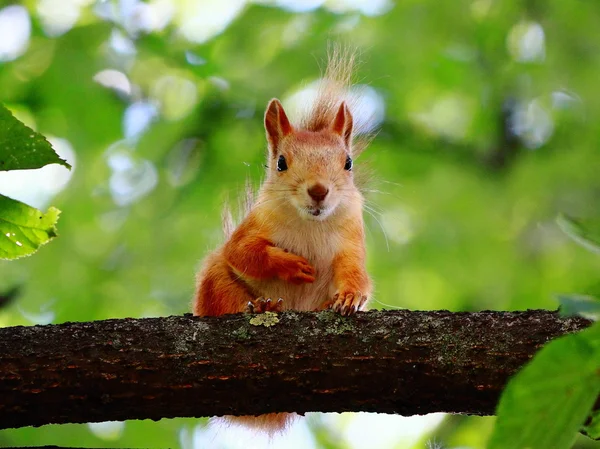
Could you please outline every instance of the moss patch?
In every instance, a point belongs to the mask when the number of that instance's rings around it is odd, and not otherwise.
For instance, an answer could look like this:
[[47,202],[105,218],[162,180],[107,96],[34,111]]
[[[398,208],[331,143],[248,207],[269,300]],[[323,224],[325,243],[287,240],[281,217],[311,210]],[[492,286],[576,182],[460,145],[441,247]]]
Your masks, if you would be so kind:
[[262,314],[257,315],[248,321],[251,325],[260,326],[270,327],[276,325],[281,320],[277,317],[277,313],[267,311]]
[[353,323],[350,319],[346,318],[335,312],[331,311],[325,311],[318,314],[317,317],[318,320],[326,324],[325,330],[326,334],[331,334],[338,335],[350,331],[350,332],[355,330]]

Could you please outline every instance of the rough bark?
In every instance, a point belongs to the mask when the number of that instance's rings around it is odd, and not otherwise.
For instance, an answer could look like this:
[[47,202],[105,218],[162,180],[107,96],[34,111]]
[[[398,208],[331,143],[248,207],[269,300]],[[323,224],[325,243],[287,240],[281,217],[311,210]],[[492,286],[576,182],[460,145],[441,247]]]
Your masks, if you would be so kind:
[[162,318],[128,319],[0,329],[0,428],[57,423],[234,414],[257,414],[269,412],[364,411],[407,415],[446,412],[485,415],[493,414],[499,395],[509,376],[521,366],[549,339],[587,327],[590,322],[580,318],[560,318],[556,313],[547,311],[460,313],[446,312],[373,311],[346,318],[329,312],[250,315],[199,318],[187,315]]

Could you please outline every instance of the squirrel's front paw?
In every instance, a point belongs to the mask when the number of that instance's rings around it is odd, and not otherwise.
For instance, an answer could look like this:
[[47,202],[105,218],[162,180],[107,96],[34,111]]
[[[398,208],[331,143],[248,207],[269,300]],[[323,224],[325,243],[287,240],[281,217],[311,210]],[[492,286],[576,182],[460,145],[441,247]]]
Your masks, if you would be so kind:
[[262,313],[267,311],[274,312],[279,312],[283,311],[283,299],[279,298],[278,300],[274,301],[270,298],[259,297],[259,298],[249,301],[246,308],[246,313]]
[[300,256],[290,255],[290,258],[282,265],[278,271],[278,275],[283,280],[295,284],[311,283],[315,281],[315,269],[309,264],[307,260]]
[[332,300],[331,300],[324,306],[327,308],[331,308],[333,311],[338,312],[342,315],[350,315],[358,311],[363,307],[367,300],[367,296],[355,291],[343,291],[335,294]]

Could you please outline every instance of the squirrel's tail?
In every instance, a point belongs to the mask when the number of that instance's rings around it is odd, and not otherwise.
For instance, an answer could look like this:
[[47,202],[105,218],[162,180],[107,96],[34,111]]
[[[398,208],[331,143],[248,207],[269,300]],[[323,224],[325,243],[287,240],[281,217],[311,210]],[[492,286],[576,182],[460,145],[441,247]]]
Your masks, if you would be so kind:
[[271,437],[287,429],[298,415],[294,413],[272,413],[255,416],[227,416],[216,418],[212,418],[219,424],[226,426],[234,425],[239,426],[243,426],[250,429],[266,433]]
[[356,156],[369,144],[373,136],[371,132],[373,128],[374,119],[368,111],[365,118],[365,112],[361,104],[361,90],[351,90],[354,72],[358,57],[357,51],[352,48],[338,44],[334,44],[329,47],[327,64],[322,79],[319,81],[315,98],[310,106],[302,112],[299,122],[300,128],[309,131],[318,132],[330,126],[334,119],[342,101],[344,101],[354,116],[360,113],[362,120],[355,120],[354,133],[353,152]]
[[[246,178],[245,193],[242,199],[240,200],[239,205],[240,214],[242,219],[247,216],[250,211],[255,200],[255,193],[250,178]],[[223,233],[225,240],[229,239],[235,230],[236,224],[228,201],[226,201],[222,210],[221,220]]]
[[356,58],[356,52],[348,47],[343,47],[337,43],[329,47],[327,65],[323,77],[320,82],[317,90],[317,94],[312,105],[301,119],[301,128],[306,130],[315,132],[320,131],[328,127],[334,119],[342,101],[347,99],[348,89],[351,85]]

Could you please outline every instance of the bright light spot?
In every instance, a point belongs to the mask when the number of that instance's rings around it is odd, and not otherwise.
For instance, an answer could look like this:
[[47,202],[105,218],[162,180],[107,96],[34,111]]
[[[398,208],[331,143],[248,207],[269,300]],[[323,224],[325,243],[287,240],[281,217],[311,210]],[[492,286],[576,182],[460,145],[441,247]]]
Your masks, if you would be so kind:
[[95,1],[93,8],[93,12],[99,17],[105,20],[111,20],[111,21],[115,19],[115,12],[116,8],[115,8],[113,3],[105,0]]
[[175,6],[173,0],[155,0],[148,3],[151,9],[151,29],[154,31],[162,31],[171,21],[174,15],[175,11]]
[[320,7],[322,7],[336,13],[358,12],[368,16],[374,16],[383,14],[389,11],[393,6],[393,2],[389,0],[251,0],[252,3],[262,4],[266,5],[279,7],[296,13],[312,11]]
[[306,12],[314,10],[323,5],[325,0],[300,0],[302,1],[294,0],[254,0],[253,3],[262,4],[279,7],[293,12]]
[[33,206],[39,209],[45,209],[53,197],[65,188],[72,176],[76,168],[76,158],[75,151],[68,140],[51,136],[47,136],[48,140],[52,145],[57,154],[68,162],[73,167],[70,171],[61,165],[53,164],[47,165],[39,169],[7,171],[0,172],[0,192],[5,195]]
[[31,31],[31,23],[29,14],[24,6],[12,5],[4,8],[0,10],[0,61],[11,61],[24,54],[28,47]]
[[169,153],[167,157],[167,178],[170,184],[176,187],[180,187],[189,183],[194,179],[199,169],[201,160],[200,143],[198,139],[185,139],[178,143]]
[[229,82],[225,79],[220,77],[215,76],[211,76],[207,78],[215,87],[222,91],[227,91],[230,87],[230,86]]
[[52,36],[58,36],[63,34],[70,30],[76,23],[80,16],[82,7],[92,4],[93,0],[39,0],[37,8],[37,12],[42,24],[42,26],[47,35]]
[[459,140],[465,137],[471,125],[473,110],[472,103],[469,99],[462,95],[457,93],[448,93],[437,98],[428,110],[412,114],[411,118],[416,122],[435,134],[443,136],[453,140]]
[[87,424],[91,432],[97,437],[103,440],[110,441],[115,441],[122,437],[125,427],[125,423],[117,421],[106,421],[108,422],[92,423]]
[[114,29],[111,34],[109,42],[110,47],[117,53],[123,55],[130,56],[135,55],[137,51],[135,45],[132,40],[128,38],[121,32],[116,29]]
[[357,85],[352,87],[348,99],[349,104],[353,115],[355,132],[359,134],[371,132],[383,122],[385,113],[385,104],[383,99],[373,87]]
[[573,108],[577,106],[581,106],[582,101],[579,97],[574,94],[568,93],[564,91],[554,91],[551,95],[552,107],[561,110],[565,110]]
[[393,210],[388,210],[381,215],[381,224],[387,237],[391,240],[401,244],[406,244],[412,239],[414,232],[410,214],[405,210],[398,208]]
[[157,115],[158,111],[155,105],[148,102],[140,101],[131,104],[124,113],[123,122],[124,134],[126,138],[137,138],[148,128],[153,120]]
[[492,4],[492,0],[475,0],[471,5],[470,10],[471,8],[471,13],[475,19],[479,20],[483,20],[488,14],[491,8]]
[[517,106],[510,120],[511,129],[514,134],[519,136],[527,147],[533,149],[538,148],[547,142],[553,134],[554,128],[554,122],[550,112],[542,100],[539,98],[533,100],[526,104],[521,104]]
[[185,53],[186,60],[189,64],[194,65],[202,65],[206,64],[207,60],[201,57],[202,56],[197,55],[192,52],[188,50]]
[[197,104],[198,94],[196,85],[190,80],[182,77],[171,75],[160,77],[153,86],[151,95],[160,105],[161,115],[168,120],[177,120],[182,118],[189,114]]
[[135,202],[148,194],[156,187],[158,180],[158,173],[156,167],[148,160],[135,158],[124,142],[120,141],[108,148],[106,152],[107,158],[107,164],[111,169],[112,173],[109,182],[110,193],[115,204],[119,206],[125,206]]
[[[413,447],[428,433],[439,425],[444,418],[444,414],[438,413],[421,416],[404,417],[396,415],[392,415],[369,413],[344,413],[340,414],[323,414],[323,420],[333,428],[340,429],[347,447],[361,449],[365,448],[374,449],[386,449],[392,447]],[[366,433],[365,429],[370,429]]]
[[21,247],[23,246],[21,242],[17,241],[15,241],[15,244],[20,247]]
[[299,14],[292,18],[284,28],[281,34],[281,41],[284,47],[288,48],[292,47],[302,39],[309,32],[311,24],[315,21],[312,15],[304,14]]
[[317,81],[310,84],[304,88],[295,92],[283,100],[285,110],[288,116],[293,123],[299,123],[302,118],[308,115],[310,109],[317,97],[319,81]]
[[93,11],[98,16],[107,21],[117,23],[131,35],[134,36],[141,32],[162,31],[171,21],[176,10],[176,6],[174,0],[151,0],[146,2],[138,0],[121,0],[117,1],[101,0],[94,3]]
[[111,233],[116,231],[120,229],[125,223],[128,217],[129,210],[125,209],[118,209],[113,211],[107,212],[96,217],[102,230]]
[[143,32],[160,31],[164,29],[170,22],[175,12],[175,6],[172,0],[155,0],[147,3],[135,0],[131,0],[128,2],[121,2],[121,4],[128,4],[128,7],[121,10],[122,15],[120,21],[130,34],[136,34],[141,31]]
[[520,62],[542,62],[545,58],[545,36],[543,28],[540,24],[533,22],[522,22],[513,26],[508,35],[507,42],[508,50],[513,59]]
[[131,155],[134,151],[132,146],[126,141],[122,140],[114,143],[106,150],[107,164],[112,171],[117,172],[122,172],[133,169],[134,165]]
[[[339,99],[346,102],[352,114],[354,122],[354,130],[356,134],[368,133],[376,128],[383,121],[385,112],[385,104],[382,97],[371,86],[355,85]],[[305,88],[289,96],[285,102],[287,112],[289,108],[289,114],[292,121],[298,122],[300,118],[306,116],[310,110],[318,94],[318,88],[320,81],[316,81]]]
[[22,316],[30,322],[37,325],[44,325],[49,324],[53,322],[55,318],[55,313],[50,309],[54,303],[54,301],[50,301],[49,303],[42,305],[37,313],[28,312],[20,307],[22,306],[16,306]]
[[353,11],[357,11],[367,16],[375,16],[385,14],[393,7],[393,3],[389,0],[326,0],[324,7],[336,13],[344,13]]
[[60,157],[64,159],[72,166],[71,170],[65,170],[64,167],[54,164],[47,167],[53,171],[48,170],[49,174],[48,177],[51,178],[51,185],[47,185],[47,188],[53,196],[54,195],[63,190],[69,182],[76,167],[76,158],[74,149],[68,140],[52,136],[46,136],[47,140],[51,143],[53,148]]
[[341,34],[350,32],[357,27],[360,23],[361,16],[354,14],[352,15],[348,15],[341,17],[337,23],[334,28],[334,32]]
[[463,62],[470,62],[476,60],[478,55],[476,51],[472,47],[465,45],[455,44],[451,44],[444,50],[444,55],[451,59]]
[[98,72],[94,75],[93,80],[105,87],[113,89],[122,93],[129,96],[131,93],[131,85],[126,75],[122,72],[116,70],[109,69]]
[[222,0],[218,1],[210,0],[198,0],[193,2],[184,2],[181,6],[179,12],[179,17],[176,19],[179,25],[179,32],[188,40],[197,43],[203,43],[224,31],[227,27],[242,11],[246,4],[246,0]]

